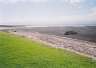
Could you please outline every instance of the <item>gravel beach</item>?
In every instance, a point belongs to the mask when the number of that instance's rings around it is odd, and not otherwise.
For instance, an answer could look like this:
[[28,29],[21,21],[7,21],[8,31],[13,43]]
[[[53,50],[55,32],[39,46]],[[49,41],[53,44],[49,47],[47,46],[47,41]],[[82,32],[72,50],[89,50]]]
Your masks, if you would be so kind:
[[64,37],[62,37],[54,35],[42,34],[38,32],[10,32],[17,35],[24,36],[29,38],[34,39],[38,41],[38,40],[44,42],[51,44],[52,45],[48,45],[56,48],[67,49],[76,53],[85,55],[89,57],[94,58],[96,59],[96,43],[94,43],[86,41],[75,39]]

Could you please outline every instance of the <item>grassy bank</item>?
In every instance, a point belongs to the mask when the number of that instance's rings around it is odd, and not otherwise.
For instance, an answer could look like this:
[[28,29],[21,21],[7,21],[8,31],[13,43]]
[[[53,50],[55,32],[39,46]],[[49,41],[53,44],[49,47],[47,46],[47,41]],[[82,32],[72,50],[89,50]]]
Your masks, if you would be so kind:
[[41,43],[35,42],[29,39],[17,36],[6,33],[2,33],[1,31],[0,36],[0,68],[95,68],[96,66],[96,61],[93,60],[79,55],[77,55],[73,53],[66,51],[58,49],[54,49],[54,48],[47,47],[43,44]]

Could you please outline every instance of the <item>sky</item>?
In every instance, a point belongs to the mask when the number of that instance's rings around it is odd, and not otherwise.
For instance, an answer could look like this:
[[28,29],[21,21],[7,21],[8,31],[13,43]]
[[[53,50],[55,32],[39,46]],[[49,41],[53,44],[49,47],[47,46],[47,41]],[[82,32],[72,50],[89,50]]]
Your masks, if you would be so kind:
[[96,25],[96,0],[0,0],[0,24],[3,25],[25,25],[42,26],[54,26],[71,25]]

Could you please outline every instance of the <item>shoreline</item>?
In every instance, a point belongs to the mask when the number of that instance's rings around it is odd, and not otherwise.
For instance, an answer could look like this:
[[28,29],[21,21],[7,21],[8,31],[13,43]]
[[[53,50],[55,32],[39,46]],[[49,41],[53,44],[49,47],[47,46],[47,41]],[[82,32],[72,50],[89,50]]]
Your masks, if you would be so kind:
[[52,47],[57,48],[64,49],[75,53],[78,54],[91,58],[96,60],[96,44],[91,42],[80,40],[69,38],[65,37],[61,37],[53,35],[42,34],[37,32],[33,33],[31,32],[27,33],[29,32],[12,32],[10,33],[14,34],[27,37],[28,38],[32,39],[39,42],[43,43]]

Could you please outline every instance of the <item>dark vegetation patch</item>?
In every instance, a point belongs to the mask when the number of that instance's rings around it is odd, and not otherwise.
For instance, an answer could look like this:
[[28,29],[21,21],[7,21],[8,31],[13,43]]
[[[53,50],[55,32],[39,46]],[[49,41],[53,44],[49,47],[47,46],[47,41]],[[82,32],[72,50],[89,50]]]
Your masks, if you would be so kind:
[[67,31],[63,34],[66,35],[74,35],[79,34],[75,31]]

